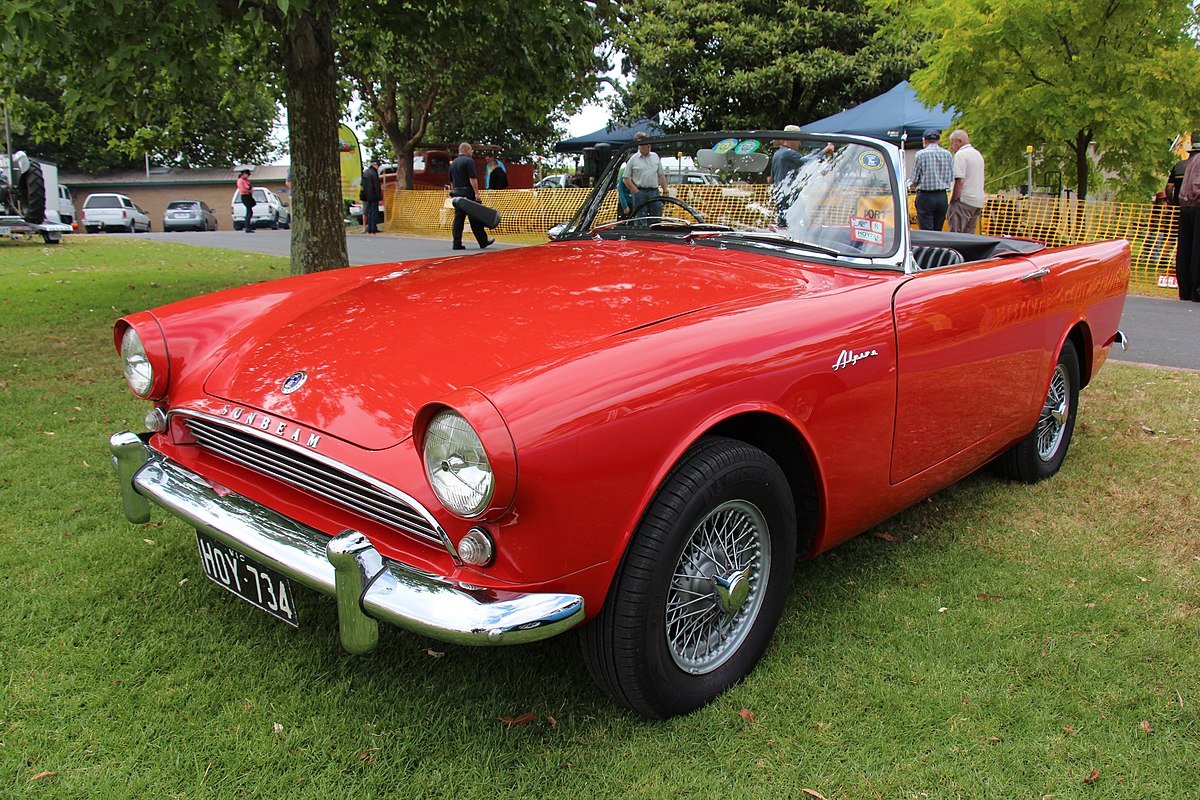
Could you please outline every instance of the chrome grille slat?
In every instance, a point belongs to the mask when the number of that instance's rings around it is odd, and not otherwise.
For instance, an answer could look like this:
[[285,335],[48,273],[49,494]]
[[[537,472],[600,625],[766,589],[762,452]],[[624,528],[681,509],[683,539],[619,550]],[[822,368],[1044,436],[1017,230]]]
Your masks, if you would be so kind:
[[[351,490],[324,482],[315,476],[307,475],[277,465],[273,476],[310,491],[325,498],[339,503],[382,522],[423,534],[424,521],[415,515],[410,517],[394,514],[388,509],[386,503],[374,500],[366,494],[358,496]],[[201,440],[210,450],[247,466],[255,466],[257,462],[242,458],[235,448],[219,442],[206,442]],[[257,464],[258,471],[269,472],[261,464]]]
[[295,486],[364,516],[414,534],[438,544],[443,544],[439,532],[431,522],[402,498],[391,494],[359,476],[351,474],[284,445],[259,436],[246,430],[216,421],[188,416],[184,422],[199,446],[216,455],[240,465]]
[[[395,501],[392,497],[367,485],[357,485],[335,473],[326,473],[326,477],[305,471],[306,463],[301,459],[284,453],[274,464],[269,457],[277,455],[265,447],[256,448],[254,443],[243,443],[219,439],[206,432],[202,433],[194,426],[193,432],[201,444],[231,459],[256,468],[264,472],[273,472],[277,477],[347,505],[358,503],[367,504],[376,509],[375,515],[384,517],[381,521],[408,526],[417,526],[418,530],[428,524],[419,515],[405,508],[391,508]],[[395,517],[388,516],[395,513]]]

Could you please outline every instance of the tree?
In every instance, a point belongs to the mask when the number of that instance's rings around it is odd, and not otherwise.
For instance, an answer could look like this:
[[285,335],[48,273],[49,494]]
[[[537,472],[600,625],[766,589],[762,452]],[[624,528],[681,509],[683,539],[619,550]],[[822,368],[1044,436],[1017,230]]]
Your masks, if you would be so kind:
[[[30,0],[13,0],[0,6],[0,53],[7,73],[54,75],[61,82],[63,107],[99,126],[106,116],[131,133],[131,152],[143,152],[151,146],[169,147],[189,120],[189,112],[212,98],[201,87],[213,80],[231,47],[241,42],[263,43],[267,57],[242,64],[249,77],[259,80],[283,97],[288,113],[293,185],[292,273],[307,273],[347,265],[336,138],[341,102],[332,33],[338,8],[338,0],[176,0],[166,3],[143,0],[65,0],[54,4]],[[11,94],[14,84],[6,82],[3,88]]]
[[763,3],[756,0],[715,0],[701,4],[688,0],[630,0],[622,6],[623,25],[617,37],[617,46],[625,55],[622,69],[634,76],[623,110],[630,117],[658,117],[666,127],[711,129],[773,127],[811,122],[874,96],[907,77],[916,64],[913,44],[902,39],[882,40],[875,36],[884,18],[867,7],[866,0],[818,0]]
[[606,36],[606,21],[613,16],[610,1],[498,0],[488,4],[486,17],[480,17],[476,1],[448,0],[422,7],[396,0],[376,9],[369,20],[343,18],[339,32],[344,69],[365,105],[377,130],[392,144],[404,185],[411,188],[411,159],[414,146],[434,134],[451,140],[468,139],[500,145],[510,157],[519,157],[543,147],[555,138],[554,119],[561,108],[573,113],[595,91],[595,73],[605,67],[594,51]]
[[179,105],[154,128],[137,128],[115,115],[91,116],[63,101],[63,78],[40,72],[24,74],[14,81],[8,104],[13,130],[13,147],[54,162],[66,170],[86,172],[141,167],[147,155],[153,164],[186,167],[228,167],[236,163],[262,163],[272,158],[275,148],[269,140],[278,111],[275,93],[240,69],[248,59],[231,50],[227,61],[206,85],[208,98],[186,109]]
[[1200,53],[1190,31],[1195,31],[1196,15],[1189,0],[888,0],[897,13],[892,29],[910,37],[914,28],[927,36],[922,53],[928,65],[914,73],[912,82],[922,100],[951,104],[962,112],[962,122],[987,156],[989,175],[1023,174],[1027,144],[1040,148],[1041,168],[1073,175],[1080,198],[1089,195],[1089,175],[1097,169],[1115,176],[1115,183],[1144,198],[1161,181],[1172,159],[1167,150],[1174,136],[1198,123],[1200,79],[1195,69]]

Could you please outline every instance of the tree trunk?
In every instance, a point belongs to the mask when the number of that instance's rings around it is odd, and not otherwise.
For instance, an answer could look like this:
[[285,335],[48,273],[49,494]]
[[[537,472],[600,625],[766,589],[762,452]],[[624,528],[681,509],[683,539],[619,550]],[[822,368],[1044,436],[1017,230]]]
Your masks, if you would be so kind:
[[1091,132],[1082,130],[1077,133],[1073,147],[1076,158],[1077,184],[1077,195],[1079,200],[1085,200],[1087,196],[1089,168],[1088,148],[1091,142]]
[[282,33],[284,80],[288,118],[293,207],[291,238],[291,271],[295,276],[348,266],[337,133],[339,122],[338,81],[332,32],[336,13],[336,3],[321,3],[297,16],[287,15]]

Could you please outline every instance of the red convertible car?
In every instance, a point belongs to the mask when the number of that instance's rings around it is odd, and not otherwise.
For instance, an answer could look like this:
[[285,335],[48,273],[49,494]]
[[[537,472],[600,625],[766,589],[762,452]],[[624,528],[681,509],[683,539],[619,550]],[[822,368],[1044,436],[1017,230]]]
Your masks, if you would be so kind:
[[[298,625],[297,584],[335,598],[344,648],[359,653],[377,646],[381,622],[451,643],[489,645],[529,642],[579,628],[588,670],[613,699],[648,717],[663,718],[697,709],[747,674],[763,654],[784,610],[795,559],[827,550],[987,464],[1019,482],[1049,478],[1063,463],[1076,421],[1077,399],[1117,343],[1131,260],[1124,240],[1053,249],[1025,240],[909,230],[900,151],[862,137],[740,132],[651,138],[627,173],[640,183],[630,206],[618,207],[617,175],[638,149],[620,152],[574,219],[547,244],[501,252],[345,269],[233,289],[131,315],[116,322],[114,335],[131,391],[149,403],[145,433],[121,432],[110,439],[126,517],[140,524],[157,505],[194,528],[205,574],[231,593],[292,625]],[[719,182],[657,194],[657,171],[704,170]]]

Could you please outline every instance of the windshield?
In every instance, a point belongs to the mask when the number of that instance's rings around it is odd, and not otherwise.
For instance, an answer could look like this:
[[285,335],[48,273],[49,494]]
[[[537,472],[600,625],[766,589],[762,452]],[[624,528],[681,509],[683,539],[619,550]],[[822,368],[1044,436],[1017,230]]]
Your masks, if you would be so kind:
[[174,210],[194,210],[198,209],[198,203],[195,201],[171,201],[166,208]]
[[895,171],[894,148],[869,139],[834,135],[819,137],[793,132],[692,134],[647,140],[649,144],[621,150],[595,186],[592,194],[559,238],[590,235],[615,236],[679,236],[681,231],[754,247],[783,248],[830,257],[898,260],[900,226],[905,222]]

